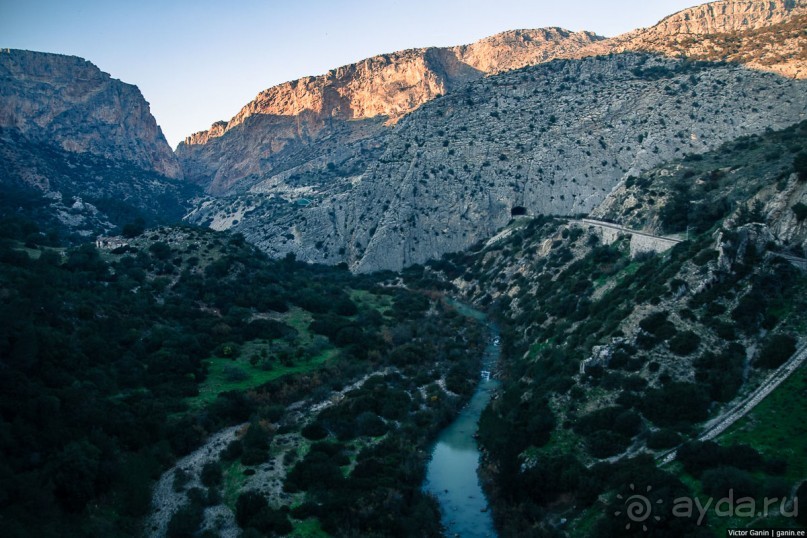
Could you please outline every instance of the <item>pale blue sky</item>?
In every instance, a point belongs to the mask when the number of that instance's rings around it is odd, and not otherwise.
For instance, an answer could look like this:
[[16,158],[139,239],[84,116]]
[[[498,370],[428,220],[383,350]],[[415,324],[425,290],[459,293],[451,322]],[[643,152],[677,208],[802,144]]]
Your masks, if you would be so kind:
[[0,46],[75,55],[86,58],[114,77],[139,86],[172,147],[190,133],[207,128],[214,121],[230,118],[260,91],[275,84],[307,75],[316,75],[375,54],[420,46],[464,44],[507,29],[558,26],[573,30],[589,30],[610,37],[638,27],[649,26],[669,14],[700,3],[696,0],[579,0],[575,1],[523,0],[292,0],[286,1],[262,0],[129,0],[0,0]]

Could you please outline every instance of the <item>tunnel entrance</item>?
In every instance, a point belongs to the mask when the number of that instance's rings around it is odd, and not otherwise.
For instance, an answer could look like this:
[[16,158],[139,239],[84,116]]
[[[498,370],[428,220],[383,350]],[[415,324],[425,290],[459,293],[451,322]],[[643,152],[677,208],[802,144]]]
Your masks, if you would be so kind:
[[519,216],[523,216],[527,214],[527,210],[525,207],[521,206],[515,206],[511,208],[511,215],[512,217]]

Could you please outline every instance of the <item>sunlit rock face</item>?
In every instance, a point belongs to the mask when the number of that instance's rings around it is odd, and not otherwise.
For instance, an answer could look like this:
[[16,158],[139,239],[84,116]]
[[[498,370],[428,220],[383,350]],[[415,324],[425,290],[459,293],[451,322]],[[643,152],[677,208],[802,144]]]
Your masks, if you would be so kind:
[[326,146],[335,136],[339,145],[372,138],[403,116],[425,103],[487,75],[572,55],[581,48],[602,38],[587,32],[574,32],[552,29],[510,31],[481,40],[473,44],[455,47],[412,49],[373,57],[360,62],[335,69],[322,76],[304,78],[282,84],[263,91],[228,122],[217,122],[210,129],[188,136],[176,151],[188,178],[216,195],[244,189],[260,180],[279,174],[292,166],[325,165],[325,151],[316,146]]
[[179,164],[137,87],[114,79],[89,62],[77,57],[18,50],[0,49],[0,197],[0,213],[19,214],[38,223],[43,230],[55,231],[63,237],[86,238],[106,233],[140,217],[150,223],[178,221],[189,210],[189,200],[199,194],[197,188],[184,182]]
[[[529,214],[576,214],[590,212],[625,178],[685,154],[707,151],[732,138],[786,126],[805,118],[803,34],[804,1],[725,1],[681,11],[651,27],[606,40],[590,33],[552,29],[508,31],[467,46],[410,50],[376,57],[314,77],[297,80],[264,91],[229,122],[218,122],[208,131],[192,135],[176,150],[186,177],[215,196],[188,216],[191,222],[240,231],[273,256],[292,253],[305,260],[328,263],[346,262],[355,272],[400,268],[465,248],[507,223],[517,206]],[[719,62],[707,66],[681,60],[680,56]]]
[[0,129],[14,131],[29,141],[52,143],[69,152],[90,154],[118,161],[126,161],[146,170],[152,170],[170,178],[180,178],[182,173],[178,162],[138,88],[112,78],[91,63],[78,57],[19,50],[0,49]]

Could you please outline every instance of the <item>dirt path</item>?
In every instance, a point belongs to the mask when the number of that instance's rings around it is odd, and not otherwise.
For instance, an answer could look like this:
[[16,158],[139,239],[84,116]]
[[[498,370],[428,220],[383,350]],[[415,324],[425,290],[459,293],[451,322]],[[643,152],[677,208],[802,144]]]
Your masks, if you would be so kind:
[[[146,534],[151,537],[162,537],[166,535],[167,528],[171,518],[174,514],[187,500],[186,490],[195,487],[204,487],[201,483],[199,478],[202,468],[206,463],[218,460],[221,452],[226,448],[229,443],[238,437],[239,430],[246,425],[242,424],[221,431],[211,436],[207,443],[186,457],[178,461],[176,465],[168,471],[164,473],[155,486],[152,501],[152,512],[147,521]],[[209,520],[207,512],[210,511],[210,519],[217,520],[224,518],[220,531],[225,531],[227,527],[235,526],[236,534],[229,534],[225,532],[220,532],[221,536],[236,536],[239,530],[229,509],[229,517],[215,507],[211,507],[206,510],[205,519]],[[190,478],[185,488],[178,492],[173,488],[175,473],[179,468],[189,474]],[[226,525],[228,519],[232,520],[232,525]]]
[[[204,488],[199,477],[205,464],[219,460],[221,453],[229,443],[240,437],[247,425],[245,423],[222,430],[211,436],[205,444],[194,452],[178,461],[176,465],[164,473],[155,486],[152,498],[152,511],[147,520],[145,534],[152,538],[165,537],[170,519],[188,500],[187,491],[195,487]],[[299,449],[304,441],[298,432],[274,436],[270,448],[271,460],[249,468],[255,473],[245,478],[241,488],[259,490],[273,506],[288,504],[291,497],[282,490],[288,467],[284,462],[285,454],[291,450],[298,452],[298,457],[303,457]],[[342,401],[347,393],[360,387],[370,378],[377,375],[385,376],[398,370],[394,368],[387,368],[367,374],[358,380],[333,393],[325,400],[315,403],[305,399],[288,405],[284,423],[301,427],[323,410]],[[206,509],[202,529],[213,529],[221,538],[237,538],[240,532],[231,509],[223,503]],[[186,485],[179,491],[174,490],[174,477],[179,468],[191,476]]]

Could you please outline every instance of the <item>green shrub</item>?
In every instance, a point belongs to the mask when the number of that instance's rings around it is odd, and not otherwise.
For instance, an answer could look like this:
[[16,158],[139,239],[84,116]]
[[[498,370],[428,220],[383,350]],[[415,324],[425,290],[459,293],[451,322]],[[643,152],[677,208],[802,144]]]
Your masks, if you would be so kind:
[[328,432],[323,425],[317,422],[314,422],[304,427],[301,432],[306,439],[314,441],[318,441],[323,439],[328,436]]
[[748,497],[755,497],[759,491],[760,485],[758,481],[748,472],[732,467],[720,467],[705,471],[702,476],[703,491],[707,494],[715,498],[726,498],[732,490],[735,498]]
[[645,416],[659,426],[687,426],[705,420],[707,416],[707,412],[710,401],[703,387],[695,384],[679,382],[675,382],[658,389],[654,389],[647,391],[645,398],[640,405],[640,409]]
[[188,503],[180,508],[172,517],[169,522],[166,535],[170,538],[192,538],[203,521],[203,509],[200,505],[193,503]]
[[662,429],[651,433],[648,437],[646,443],[648,447],[654,450],[672,448],[680,444],[681,438],[679,434],[672,430],[666,429]]
[[680,333],[679,333],[669,341],[669,348],[674,353],[681,356],[685,356],[694,352],[700,344],[700,339],[693,331],[685,331]]
[[203,467],[201,473],[201,483],[208,487],[214,487],[221,484],[223,476],[221,466],[218,462],[208,462]]
[[796,341],[794,337],[784,334],[773,334],[766,341],[755,360],[755,363],[758,367],[771,369],[776,368],[788,360],[796,352]]
[[795,171],[798,175],[801,181],[807,181],[807,152],[801,151],[794,159],[793,165]]

